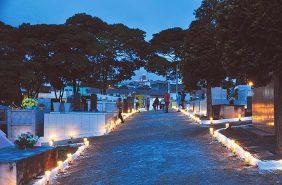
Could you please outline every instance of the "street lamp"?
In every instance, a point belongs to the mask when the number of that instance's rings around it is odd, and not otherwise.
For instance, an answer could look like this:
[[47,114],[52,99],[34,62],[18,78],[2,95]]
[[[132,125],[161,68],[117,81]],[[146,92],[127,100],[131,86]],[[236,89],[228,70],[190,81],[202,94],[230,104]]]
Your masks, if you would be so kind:
[[251,81],[250,82],[249,80],[248,85],[252,87],[254,86],[254,83]]

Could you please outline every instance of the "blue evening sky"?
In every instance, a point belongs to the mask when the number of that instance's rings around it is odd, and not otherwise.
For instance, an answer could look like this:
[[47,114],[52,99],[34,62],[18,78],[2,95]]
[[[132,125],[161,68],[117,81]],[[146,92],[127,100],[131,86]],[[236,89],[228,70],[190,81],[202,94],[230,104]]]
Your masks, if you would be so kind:
[[87,13],[100,18],[109,23],[122,23],[133,28],[139,28],[143,30],[147,33],[147,39],[150,39],[153,34],[168,28],[177,27],[187,28],[194,17],[193,13],[196,8],[200,6],[201,0],[0,0],[0,20],[10,25],[17,26],[23,23],[40,24],[40,23],[57,24],[64,23],[67,18],[77,13]]

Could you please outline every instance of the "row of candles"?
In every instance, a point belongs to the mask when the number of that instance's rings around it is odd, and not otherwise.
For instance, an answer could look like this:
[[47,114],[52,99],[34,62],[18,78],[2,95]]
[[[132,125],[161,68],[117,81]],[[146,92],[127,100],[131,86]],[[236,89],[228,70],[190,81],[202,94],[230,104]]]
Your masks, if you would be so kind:
[[[248,152],[243,149],[236,141],[228,138],[219,132],[223,129],[215,130],[215,129],[213,125],[214,121],[215,120],[211,117],[209,120],[211,126],[209,129],[210,134],[220,142],[228,148],[235,154],[245,161],[248,164],[254,166],[258,166],[259,162],[260,163],[262,162],[258,159],[254,157]],[[195,121],[195,122],[200,124],[201,123],[201,119],[199,117],[195,116],[195,113],[190,113],[190,112],[185,110],[181,110],[181,112],[188,116]],[[231,128],[231,124],[229,123],[225,123],[225,129],[229,129]],[[238,120],[239,122],[243,119],[242,118],[241,114],[238,114]]]
[[[121,120],[111,120],[110,122],[105,125],[105,132],[104,130],[105,134],[106,134],[110,132],[119,125],[121,124]],[[55,145],[56,137],[54,134],[49,141],[48,140],[49,146],[54,147]],[[132,110],[132,112],[130,113],[123,113],[123,118],[126,119],[130,116],[137,112],[136,110]],[[71,139],[75,138],[75,134],[74,133],[76,132],[71,132],[69,136]]]
[[[78,148],[77,152],[74,154],[69,153],[67,154],[67,158],[64,162],[62,161],[58,161],[57,163],[57,167],[51,171],[45,171],[45,175],[44,176],[41,180],[36,183],[36,185],[43,184],[48,184],[50,181],[52,175],[53,177],[53,175],[64,171],[68,165],[69,164],[71,164],[74,158],[77,158],[85,148],[89,147],[89,141],[86,137],[82,140],[84,141],[84,145]],[[113,121],[113,120],[105,126],[106,132],[107,133],[111,131],[117,126],[122,123],[121,122],[120,120]],[[134,110],[130,113],[125,113],[123,114],[124,118],[125,119],[137,112]],[[49,146],[55,147],[55,139],[53,138],[49,140]],[[72,136],[71,137],[72,139]]]
[[225,124],[225,128],[217,130],[214,129],[214,127],[210,127],[209,130],[211,135],[215,138],[221,143],[229,149],[240,158],[244,160],[248,165],[257,166],[259,161],[259,160],[254,157],[248,152],[243,149],[235,140],[227,138],[227,137],[220,133],[221,130],[230,128],[231,124],[227,123]]
[[75,160],[81,155],[84,150],[90,146],[89,140],[86,138],[84,138],[83,141],[83,145],[79,147],[75,153],[74,154],[68,153],[66,157],[67,157],[65,161],[57,161],[57,167],[51,170],[49,170],[45,171],[43,178],[34,183],[34,185],[43,185],[50,184],[52,179],[59,173],[61,173],[65,171],[68,166],[72,164],[74,160]]
[[[121,120],[115,120],[110,121],[107,125],[106,123],[105,129],[105,133],[109,133],[110,132],[114,129],[119,125],[121,124]],[[127,113],[123,113],[123,118],[124,120],[131,116],[132,115],[137,112],[134,108],[132,111],[133,112]]]

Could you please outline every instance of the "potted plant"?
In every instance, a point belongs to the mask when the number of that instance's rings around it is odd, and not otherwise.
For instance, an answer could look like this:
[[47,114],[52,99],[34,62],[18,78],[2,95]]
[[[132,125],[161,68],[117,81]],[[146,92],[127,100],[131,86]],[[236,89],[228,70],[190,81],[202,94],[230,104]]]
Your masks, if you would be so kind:
[[53,101],[53,111],[56,112],[60,112],[60,107],[61,103],[57,100],[58,101]]
[[65,112],[70,112],[71,107],[71,103],[66,102],[65,104],[64,102],[64,108]]
[[36,99],[30,98],[24,98],[22,102],[22,108],[30,110],[34,110],[34,109],[38,108],[38,101]]
[[38,139],[37,135],[35,138],[32,133],[26,132],[28,133],[23,133],[18,136],[17,137],[14,143],[15,143],[16,146],[20,149],[22,149],[33,148],[36,143],[37,143]]

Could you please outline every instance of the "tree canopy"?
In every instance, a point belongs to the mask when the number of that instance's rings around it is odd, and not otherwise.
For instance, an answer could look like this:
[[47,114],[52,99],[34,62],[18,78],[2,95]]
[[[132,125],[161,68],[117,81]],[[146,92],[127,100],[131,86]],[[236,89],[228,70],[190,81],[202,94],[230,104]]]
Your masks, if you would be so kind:
[[100,88],[105,92],[109,85],[114,85],[124,80],[130,79],[136,69],[143,65],[146,54],[144,51],[147,46],[145,39],[145,34],[142,30],[130,28],[122,24],[109,24],[96,17],[85,14],[77,14],[67,19],[65,24],[57,25],[37,25],[23,24],[16,28],[4,24],[0,21],[0,74],[2,78],[0,83],[1,87],[8,87],[0,91],[0,100],[2,104],[10,104],[13,102],[21,102],[22,94],[26,94],[29,97],[36,98],[43,85],[50,84],[55,92],[58,99],[62,98],[62,92],[67,85],[71,85],[74,89],[74,93],[78,93],[79,85],[87,85]]

